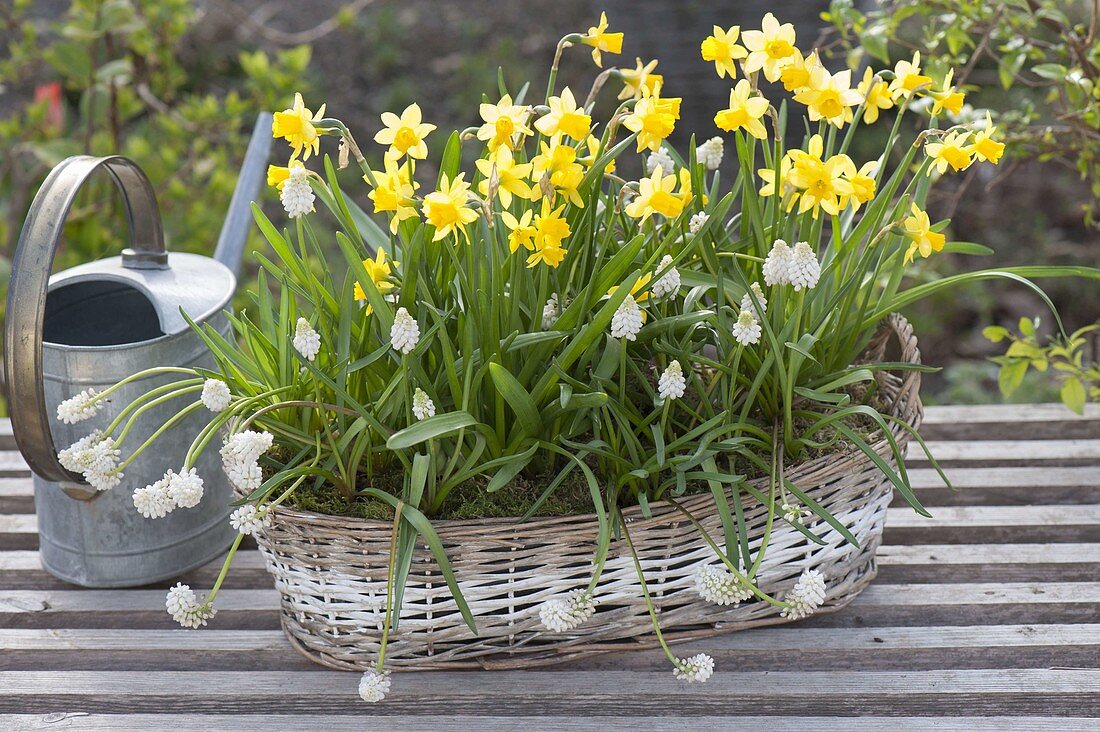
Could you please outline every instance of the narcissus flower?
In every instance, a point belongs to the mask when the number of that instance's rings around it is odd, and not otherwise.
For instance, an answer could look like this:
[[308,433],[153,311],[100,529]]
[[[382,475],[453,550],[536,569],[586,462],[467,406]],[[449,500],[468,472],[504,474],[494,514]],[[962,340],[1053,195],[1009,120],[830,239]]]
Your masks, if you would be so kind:
[[651,89],[643,89],[642,96],[636,103],[632,113],[623,119],[623,126],[637,134],[637,151],[648,149],[655,152],[660,149],[662,141],[671,134],[680,115],[681,98],[664,98],[660,96],[661,86]]
[[788,179],[790,175],[791,165],[791,158],[789,154],[780,159],[778,181],[776,181],[776,170],[773,168],[762,168],[757,170],[759,176],[764,183],[759,190],[760,197],[769,197],[775,195],[777,190],[780,196],[784,196],[789,188]]
[[813,70],[821,66],[817,52],[813,51],[807,56],[803,57],[797,49],[790,57],[790,62],[783,66],[780,75],[780,80],[786,90],[790,92],[797,92],[810,85]]
[[466,205],[469,199],[469,184],[464,181],[464,173],[460,173],[451,181],[444,172],[441,178],[438,190],[430,194],[424,199],[423,210],[426,218],[436,229],[432,241],[438,241],[453,233],[468,240],[466,225],[478,219],[478,213]]
[[514,149],[522,137],[534,134],[527,125],[531,112],[531,107],[514,104],[511,95],[505,94],[497,104],[482,103],[479,108],[480,116],[484,122],[477,131],[477,138],[486,142],[490,151],[494,152],[503,145]]
[[942,250],[945,244],[945,235],[931,231],[931,224],[928,214],[912,202],[911,207],[912,215],[903,220],[904,235],[912,241],[904,257],[905,264],[911,262],[915,253],[919,252],[923,258],[927,258],[934,252],[938,252]]
[[969,133],[957,130],[948,133],[936,142],[931,142],[925,145],[925,152],[933,161],[930,168],[935,168],[941,174],[945,173],[948,167],[957,172],[968,168],[973,162],[971,150],[966,144]]
[[657,167],[649,178],[644,178],[639,181],[639,194],[624,208],[627,215],[643,221],[653,214],[659,214],[669,218],[674,218],[682,212],[687,202],[682,195],[675,193],[678,176],[674,174],[664,175],[663,168]]
[[[373,189],[368,193],[368,197],[374,204],[375,213],[390,213],[390,232],[396,234],[401,221],[419,216],[414,196],[418,185],[412,177],[411,164],[402,165],[394,155],[386,155],[384,162],[384,171],[372,171]],[[371,186],[370,177],[364,175],[364,180]]]
[[[391,260],[387,260],[386,251],[379,246],[374,259],[363,259],[362,263],[370,279],[380,294],[384,295],[392,290],[396,286],[387,279],[392,273]],[[356,301],[366,300],[367,296],[361,284],[356,282],[354,288],[354,297]],[[392,266],[398,266],[399,262],[392,262]],[[368,306],[369,315],[372,307]]]
[[713,25],[712,35],[704,39],[701,44],[701,57],[705,61],[714,63],[716,72],[720,78],[724,78],[728,74],[731,79],[736,78],[736,61],[747,57],[748,51],[736,42],[740,33],[740,26],[733,26],[724,31],[719,25]]
[[812,69],[810,75],[810,83],[795,95],[795,100],[807,106],[810,121],[825,120],[840,129],[854,118],[852,108],[860,104],[862,97],[858,91],[851,88],[851,71],[846,69],[831,75],[825,68],[818,66]]
[[770,11],[763,17],[761,30],[746,30],[741,35],[742,42],[749,52],[743,63],[745,74],[762,70],[767,80],[771,82],[778,81],[783,67],[791,62],[795,53],[796,31],[791,23],[780,24]]
[[897,63],[894,70],[895,78],[889,85],[890,92],[897,103],[912,96],[916,91],[927,89],[932,81],[931,77],[922,74],[920,66],[920,52],[916,51],[911,61],[902,60]]
[[872,124],[876,122],[880,115],[880,111],[889,109],[894,106],[894,101],[890,93],[888,84],[874,73],[870,67],[865,70],[863,78],[857,88],[858,93],[864,97],[865,103],[863,115],[863,123]]
[[525,181],[529,177],[533,167],[531,163],[516,163],[511,150],[502,146],[493,157],[476,160],[476,167],[485,178],[479,184],[479,192],[487,198],[493,191],[504,207],[511,206],[513,195],[527,199],[531,198],[531,186]]
[[874,177],[879,165],[878,161],[869,161],[857,170],[853,162],[850,167],[845,160],[845,169],[843,173],[851,188],[851,195],[842,198],[840,205],[842,209],[851,205],[854,211],[858,211],[861,205],[872,200],[876,193],[876,182]]
[[934,100],[930,114],[935,116],[945,109],[952,115],[957,115],[961,113],[965,99],[965,94],[957,89],[951,84],[953,77],[954,69],[949,69],[943,82],[941,89],[929,91],[928,95]]
[[578,107],[572,91],[566,86],[560,96],[552,96],[548,101],[550,111],[535,121],[535,127],[539,132],[548,137],[552,137],[560,132],[577,141],[583,141],[591,131],[591,117]]
[[823,141],[821,135],[812,135],[806,151],[794,150],[788,152],[793,163],[787,180],[793,187],[798,188],[799,214],[813,209],[815,219],[819,209],[831,215],[839,215],[841,199],[852,194],[851,183],[844,178],[844,172],[855,166],[847,155],[834,155],[826,161],[822,161]]
[[501,212],[501,217],[505,225],[509,230],[508,246],[510,252],[514,253],[521,247],[527,250],[535,249],[534,239],[536,232],[535,226],[531,225],[533,213],[529,208],[517,219],[513,214],[507,211]]
[[652,73],[659,62],[655,59],[643,64],[641,58],[636,58],[636,69],[621,69],[617,72],[625,85],[618,96],[619,101],[633,98],[637,99],[641,97],[644,89],[652,90],[663,83],[663,75]]
[[602,67],[602,52],[617,54],[621,53],[624,33],[607,33],[608,22],[606,13],[602,12],[598,26],[589,27],[587,34],[582,38],[581,43],[592,47],[592,57],[594,62],[598,67]]
[[539,264],[545,264],[553,268],[557,268],[567,253],[567,250],[546,240],[541,246],[536,244],[536,249],[527,257],[526,264],[527,268],[532,268]]
[[994,164],[998,163],[1005,149],[1005,144],[992,138],[997,133],[997,129],[993,126],[989,112],[987,110],[984,127],[973,134],[971,143],[968,149],[973,156],[982,161],[988,161]]
[[422,113],[418,104],[412,103],[399,116],[391,112],[385,112],[380,116],[384,127],[373,137],[376,143],[390,147],[391,154],[399,158],[407,155],[416,159],[425,159],[427,155],[426,136],[435,130],[437,126],[422,122]]
[[562,214],[566,205],[564,203],[553,209],[549,198],[543,198],[540,213],[535,216],[534,223],[535,232],[534,241],[536,249],[540,251],[547,247],[560,248],[561,244],[570,235],[570,228],[568,222]]
[[273,114],[272,131],[274,139],[286,139],[293,151],[292,160],[298,159],[299,155],[304,160],[308,160],[311,154],[319,153],[319,132],[314,123],[323,119],[326,105],[322,104],[315,114],[305,107],[301,93],[295,93],[293,107]]
[[769,108],[768,100],[754,92],[748,80],[742,78],[730,92],[729,107],[715,114],[714,121],[718,128],[730,132],[741,129],[756,138],[763,140],[767,138],[767,132],[761,120]]

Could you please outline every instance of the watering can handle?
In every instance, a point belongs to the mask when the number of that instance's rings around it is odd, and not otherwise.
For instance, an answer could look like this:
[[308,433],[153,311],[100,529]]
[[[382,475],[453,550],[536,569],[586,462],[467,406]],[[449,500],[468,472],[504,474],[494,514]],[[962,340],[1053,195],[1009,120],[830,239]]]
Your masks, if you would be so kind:
[[9,289],[4,339],[4,368],[10,396],[12,429],[19,449],[32,470],[43,479],[59,482],[68,495],[79,498],[88,498],[95,493],[84,484],[82,477],[67,470],[59,463],[51,432],[43,384],[43,329],[47,291],[52,263],[61,239],[65,221],[80,188],[96,170],[102,167],[109,172],[122,197],[130,234],[130,247],[122,252],[124,266],[143,269],[168,268],[160,217],[154,191],[148,179],[136,163],[122,156],[97,157],[75,156],[62,161],[48,175],[32,203],[20,237],[13,263]]

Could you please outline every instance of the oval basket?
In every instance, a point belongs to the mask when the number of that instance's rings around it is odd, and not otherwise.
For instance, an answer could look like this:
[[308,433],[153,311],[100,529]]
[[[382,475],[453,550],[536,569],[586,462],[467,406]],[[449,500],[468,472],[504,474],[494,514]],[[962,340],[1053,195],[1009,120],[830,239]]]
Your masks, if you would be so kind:
[[[545,631],[537,613],[542,602],[588,584],[598,531],[595,515],[535,518],[521,524],[510,518],[434,522],[476,621],[477,636],[467,628],[430,552],[418,546],[408,577],[398,629],[390,635],[386,658],[388,667],[429,669],[530,667],[603,652],[656,645],[631,556],[622,540],[613,542],[596,594],[598,605],[593,617],[569,634]],[[257,541],[281,598],[281,624],[291,643],[311,660],[338,669],[365,670],[376,663],[383,624],[392,523],[332,516],[279,507]],[[847,527],[860,543],[858,548],[847,543],[839,532],[813,515],[807,527],[826,542],[816,545],[783,520],[776,521],[757,579],[763,592],[782,597],[805,569],[817,569],[827,577],[827,602],[818,612],[834,611],[848,604],[876,576],[875,552],[880,543],[893,486],[866,455],[854,448],[789,467],[785,475]],[[778,608],[759,600],[725,607],[704,602],[694,590],[694,576],[700,565],[721,563],[693,526],[669,504],[653,503],[649,519],[636,507],[624,509],[666,640],[677,641],[785,622]],[[917,428],[922,417],[919,371],[902,371],[900,376],[877,371],[878,391],[890,414]],[[893,337],[899,350],[889,359],[919,364],[919,352],[910,324],[893,314],[871,340],[865,361],[882,361]],[[712,496],[700,493],[680,501],[720,543],[721,524]],[[746,497],[744,511],[750,547],[759,548],[767,513],[764,506]],[[894,466],[890,445],[880,432],[871,443],[876,452]],[[894,424],[895,437],[904,450],[908,434]]]

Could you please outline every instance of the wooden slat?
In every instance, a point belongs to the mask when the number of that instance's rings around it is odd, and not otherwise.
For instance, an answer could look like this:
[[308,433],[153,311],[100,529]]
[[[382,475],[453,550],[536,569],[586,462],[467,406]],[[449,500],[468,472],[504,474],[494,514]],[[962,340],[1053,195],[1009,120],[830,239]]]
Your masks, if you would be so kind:
[[1083,415],[1078,415],[1059,403],[1036,404],[943,405],[925,407],[924,423],[937,425],[948,423],[1025,425],[1029,429],[1036,423],[1090,422],[1100,420],[1100,404],[1090,403],[1085,405]]
[[[1003,464],[1055,461],[1095,461],[1100,459],[1100,439],[1052,439],[1048,440],[974,440],[952,441],[929,440],[925,444],[933,456],[942,463],[964,462],[987,462]],[[927,461],[921,445],[910,443],[907,450],[907,461],[915,464]]]

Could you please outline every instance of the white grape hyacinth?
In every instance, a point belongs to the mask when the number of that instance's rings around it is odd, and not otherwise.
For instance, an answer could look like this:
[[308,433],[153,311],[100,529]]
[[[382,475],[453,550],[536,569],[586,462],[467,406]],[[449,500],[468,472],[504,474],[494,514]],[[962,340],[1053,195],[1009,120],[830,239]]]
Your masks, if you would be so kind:
[[762,269],[766,286],[770,286],[790,284],[791,264],[793,253],[785,241],[778,238],[773,244],[772,248],[767,256]]
[[162,518],[172,511],[177,506],[168,491],[169,476],[166,476],[149,485],[135,489],[132,498],[134,506],[144,518],[155,519]]
[[419,341],[420,333],[419,326],[416,320],[411,316],[406,308],[401,307],[396,312],[390,334],[391,344],[394,349],[404,354],[408,354],[415,348]]
[[435,416],[436,412],[435,406],[429,395],[418,387],[413,394],[412,405],[412,411],[417,420],[423,420],[429,417]]
[[802,523],[802,520],[809,517],[814,514],[809,509],[796,504],[792,504],[785,502],[781,505],[781,509],[784,519],[790,523]]
[[647,174],[652,175],[659,166],[665,175],[673,172],[675,167],[675,163],[666,147],[662,146],[658,151],[650,153],[646,159],[646,168]]
[[166,597],[166,607],[168,612],[175,621],[185,628],[196,629],[207,624],[208,620],[215,616],[216,611],[206,602],[199,600],[189,586],[178,582],[174,587],[169,590]]
[[166,473],[167,485],[167,494],[179,508],[193,508],[199,504],[204,494],[203,481],[194,467],[175,474],[170,470]]
[[709,215],[705,212],[698,212],[689,218],[688,227],[689,233],[696,235],[704,227],[709,219]]
[[721,137],[715,136],[698,145],[696,152],[696,158],[699,163],[702,163],[707,170],[715,170],[719,168],[724,154],[724,142]]
[[224,471],[230,483],[239,490],[249,493],[259,487],[262,482],[262,471],[258,463],[260,456],[270,449],[273,443],[273,437],[270,433],[247,430],[235,434],[226,439],[220,451]]
[[296,351],[303,357],[312,362],[316,357],[320,351],[321,341],[320,336],[305,317],[299,317],[296,323],[295,334],[293,338],[293,345]]
[[661,375],[658,381],[658,394],[662,400],[673,400],[682,397],[686,390],[686,381],[682,367],[679,361],[674,360],[669,364]]
[[56,413],[58,419],[65,424],[73,424],[84,421],[92,417],[105,405],[105,401],[99,400],[100,393],[93,389],[89,388],[70,398],[63,401],[57,406]]
[[551,293],[542,311],[541,326],[543,330],[551,330],[553,327],[558,317],[559,302],[557,293]]
[[651,291],[654,297],[661,299],[670,296],[674,296],[679,290],[681,286],[681,279],[680,274],[677,268],[673,266],[673,259],[669,254],[662,257],[657,267],[657,272],[664,272],[664,274],[654,281],[651,287]]
[[787,592],[783,599],[789,605],[781,611],[782,617],[796,620],[807,617],[812,614],[824,603],[826,595],[826,584],[824,575],[818,570],[808,569],[803,571],[801,575],[793,588]]
[[303,165],[290,165],[289,170],[289,176],[283,183],[280,193],[280,199],[288,216],[293,219],[309,213],[314,210],[315,196],[309,182],[309,172]]
[[[767,312],[767,306],[768,302],[759,283],[753,282],[750,286],[752,297],[747,291],[741,300],[740,309],[743,311],[749,311],[758,317]],[[753,301],[753,295],[759,304],[760,309],[759,314]]]
[[701,653],[691,657],[677,660],[674,672],[675,678],[681,681],[703,683],[707,681],[713,674],[714,668],[714,659],[708,655]]
[[713,565],[703,565],[698,568],[695,575],[695,588],[700,597],[708,602],[723,606],[737,605],[753,596],[752,590],[740,582],[734,574],[724,567]]
[[391,687],[391,682],[389,672],[380,672],[373,669],[364,673],[360,680],[358,688],[359,694],[362,700],[369,703],[374,703],[381,702],[389,692]]
[[265,508],[259,508],[252,504],[245,504],[234,510],[230,516],[230,525],[242,535],[254,535],[262,528],[269,526],[271,519],[270,512]]
[[814,289],[820,279],[820,264],[815,253],[807,242],[798,242],[794,248],[788,265],[789,269],[788,280],[795,291]]
[[635,341],[643,325],[643,317],[641,309],[632,295],[627,295],[612,317],[610,331],[612,337]]
[[99,491],[106,491],[118,485],[124,476],[119,467],[120,452],[112,438],[103,436],[98,429],[58,453],[58,459],[62,466],[74,473],[81,473],[87,483]]
[[756,317],[750,310],[742,310],[739,315],[738,319],[732,327],[732,334],[739,344],[746,346],[758,343],[761,337],[762,330]]
[[91,447],[104,439],[101,431],[96,430],[75,442],[67,448],[58,451],[58,460],[65,469],[77,473],[83,473],[92,459]]
[[540,621],[544,627],[553,632],[566,632],[574,629],[590,619],[594,613],[597,603],[595,598],[588,588],[572,590],[562,598],[553,598],[544,602],[539,610]]
[[204,406],[211,411],[216,413],[224,411],[230,405],[232,398],[228,385],[223,381],[211,378],[204,381],[203,387],[200,398]]

